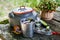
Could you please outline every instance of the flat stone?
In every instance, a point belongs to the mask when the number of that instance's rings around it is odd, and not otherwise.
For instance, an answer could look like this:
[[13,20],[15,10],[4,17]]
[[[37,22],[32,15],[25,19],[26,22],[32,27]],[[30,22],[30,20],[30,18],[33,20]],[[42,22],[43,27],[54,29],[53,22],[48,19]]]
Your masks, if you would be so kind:
[[55,12],[54,15],[54,19],[59,22],[60,22],[60,12]]

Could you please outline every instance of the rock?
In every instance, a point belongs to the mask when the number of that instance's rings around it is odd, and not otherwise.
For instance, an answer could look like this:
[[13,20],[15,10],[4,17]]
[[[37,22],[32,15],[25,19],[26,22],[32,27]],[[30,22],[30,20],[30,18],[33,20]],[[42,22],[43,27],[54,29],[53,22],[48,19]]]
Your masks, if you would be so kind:
[[55,9],[58,11],[60,11],[60,6],[57,8]]

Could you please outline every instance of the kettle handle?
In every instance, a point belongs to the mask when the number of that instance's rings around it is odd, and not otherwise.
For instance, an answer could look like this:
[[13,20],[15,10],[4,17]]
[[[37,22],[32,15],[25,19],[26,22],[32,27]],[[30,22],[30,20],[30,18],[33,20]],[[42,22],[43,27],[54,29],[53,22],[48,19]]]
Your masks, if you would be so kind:
[[13,12],[10,12],[9,15],[10,18],[14,18],[14,16]]
[[25,6],[20,6],[20,9],[25,9]]

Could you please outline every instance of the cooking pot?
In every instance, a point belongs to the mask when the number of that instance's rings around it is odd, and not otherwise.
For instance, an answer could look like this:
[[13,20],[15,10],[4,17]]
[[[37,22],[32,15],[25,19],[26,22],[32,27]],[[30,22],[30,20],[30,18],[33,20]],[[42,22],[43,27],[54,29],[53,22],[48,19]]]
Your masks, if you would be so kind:
[[[26,20],[30,19],[37,20],[38,19],[38,15],[37,17],[38,13],[31,8],[29,7],[21,6],[19,7],[14,9],[9,13],[9,17],[10,29],[11,30],[13,31],[13,28],[16,28],[16,25],[19,30],[21,28],[22,30],[21,25],[21,21],[25,22]],[[30,25],[31,25],[31,24],[30,23]],[[15,31],[16,31],[16,30],[15,29]]]
[[16,8],[12,10],[9,14],[9,22],[11,25],[12,26],[16,25],[20,25],[20,20],[31,18],[35,20],[37,20],[37,14],[32,8],[23,6],[22,7]]

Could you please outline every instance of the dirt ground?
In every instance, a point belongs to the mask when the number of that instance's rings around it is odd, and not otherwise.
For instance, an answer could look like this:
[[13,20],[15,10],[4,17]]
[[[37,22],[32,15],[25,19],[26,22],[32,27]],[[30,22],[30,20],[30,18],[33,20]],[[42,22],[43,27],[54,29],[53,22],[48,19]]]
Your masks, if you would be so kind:
[[4,37],[4,40],[60,40],[60,35],[50,35],[50,36],[38,34],[34,33],[34,36],[31,38],[26,38],[21,35],[20,36],[18,35],[13,35],[9,33],[9,28],[8,30],[9,24],[0,24],[0,37],[1,35],[0,39],[2,36],[2,40]]

